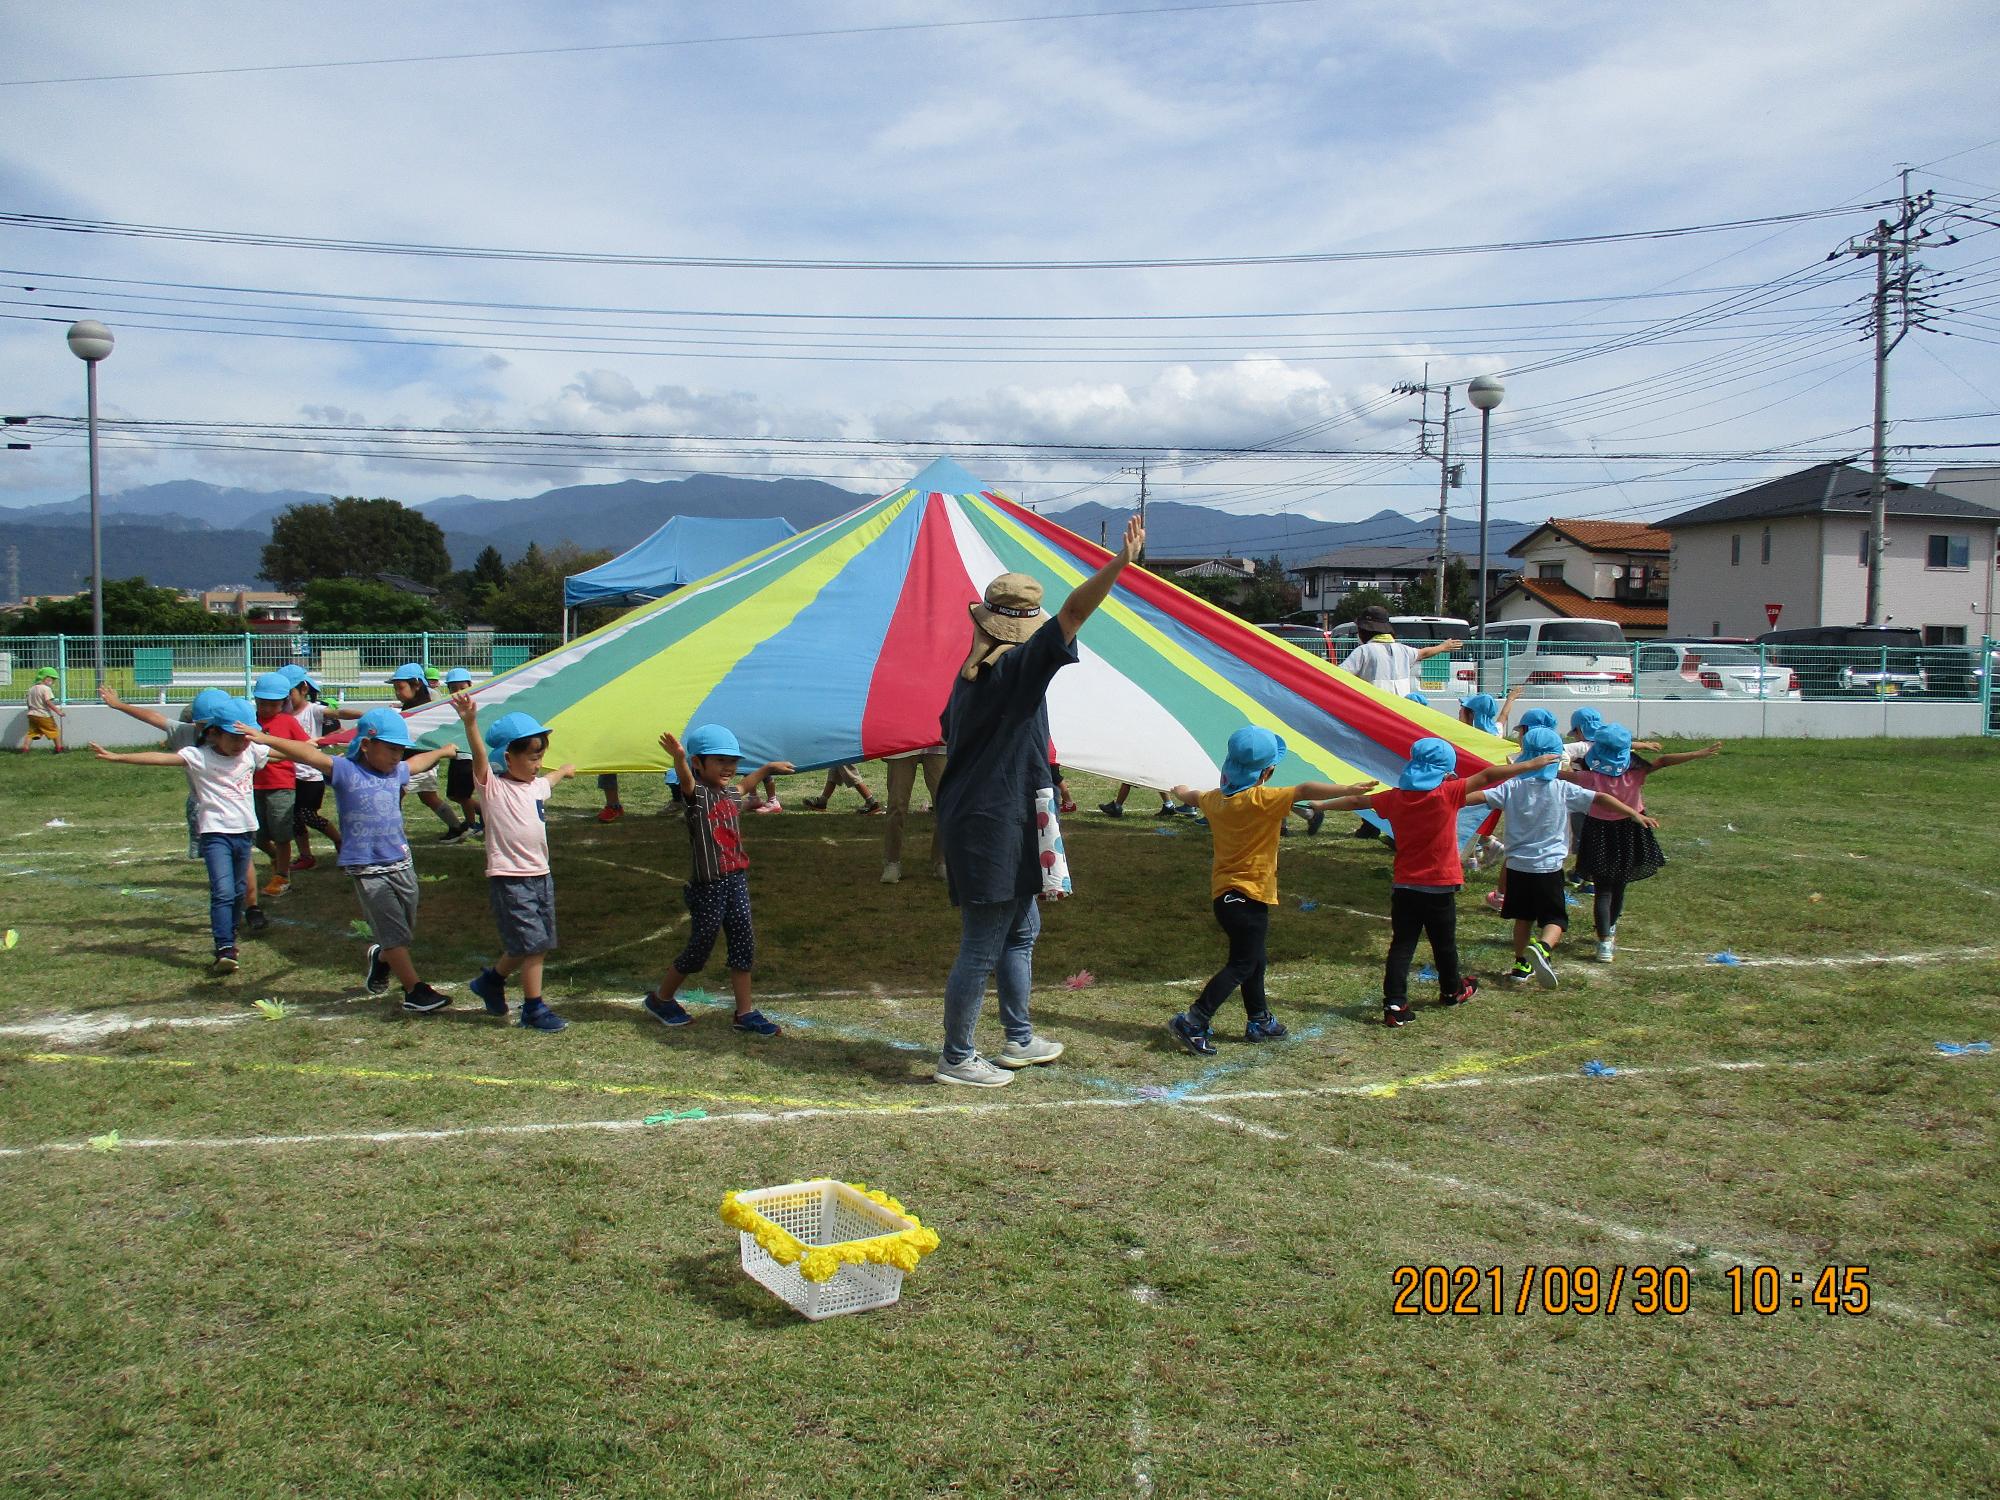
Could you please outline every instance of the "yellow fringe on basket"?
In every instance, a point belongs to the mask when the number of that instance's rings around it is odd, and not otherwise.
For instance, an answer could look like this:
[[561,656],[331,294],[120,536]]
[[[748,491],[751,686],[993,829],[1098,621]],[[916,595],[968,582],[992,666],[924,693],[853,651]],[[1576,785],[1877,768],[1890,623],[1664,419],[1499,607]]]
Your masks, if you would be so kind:
[[724,1194],[719,1217],[741,1232],[750,1234],[773,1259],[784,1265],[798,1264],[803,1279],[820,1284],[834,1277],[842,1263],[891,1265],[906,1273],[914,1271],[922,1257],[939,1247],[939,1238],[893,1197],[856,1182],[846,1186],[910,1221],[914,1228],[820,1247],[808,1247],[782,1227],[742,1202],[735,1191]]

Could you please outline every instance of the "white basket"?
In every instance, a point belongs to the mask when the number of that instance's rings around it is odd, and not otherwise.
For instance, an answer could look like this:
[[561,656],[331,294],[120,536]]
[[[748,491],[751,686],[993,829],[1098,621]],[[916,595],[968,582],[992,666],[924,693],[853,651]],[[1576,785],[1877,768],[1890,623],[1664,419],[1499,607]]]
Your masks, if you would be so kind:
[[[807,1247],[820,1247],[916,1228],[913,1222],[836,1180],[820,1179],[738,1193],[736,1201],[778,1225]],[[818,1284],[804,1278],[798,1264],[784,1265],[772,1258],[751,1234],[739,1231],[743,1271],[810,1321],[892,1305],[899,1299],[904,1272],[894,1266],[842,1263],[834,1276]]]

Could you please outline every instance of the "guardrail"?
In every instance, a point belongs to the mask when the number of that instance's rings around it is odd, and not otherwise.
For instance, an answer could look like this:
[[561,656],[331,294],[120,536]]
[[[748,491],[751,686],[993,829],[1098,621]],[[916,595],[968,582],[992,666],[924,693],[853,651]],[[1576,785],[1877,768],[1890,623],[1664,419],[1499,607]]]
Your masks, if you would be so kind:
[[[445,671],[462,666],[480,679],[517,666],[558,646],[557,634],[506,634],[474,631],[394,634],[247,633],[104,637],[105,681],[128,702],[183,703],[205,688],[218,687],[247,696],[256,677],[291,663],[306,667],[322,685],[326,697],[391,700],[387,679],[398,666],[413,661]],[[19,703],[41,670],[57,673],[58,698],[65,706],[95,699],[96,669],[92,636],[0,636],[0,701]]]

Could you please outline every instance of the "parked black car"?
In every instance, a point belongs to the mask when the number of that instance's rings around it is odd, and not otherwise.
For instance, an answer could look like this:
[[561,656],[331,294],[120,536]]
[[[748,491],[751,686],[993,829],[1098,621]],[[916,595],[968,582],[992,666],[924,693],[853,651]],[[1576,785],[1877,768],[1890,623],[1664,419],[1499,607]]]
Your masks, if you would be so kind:
[[1767,651],[1768,659],[1793,669],[1805,700],[1848,700],[1931,695],[1921,632],[1909,627],[1855,625],[1807,627],[1772,631],[1755,638]]

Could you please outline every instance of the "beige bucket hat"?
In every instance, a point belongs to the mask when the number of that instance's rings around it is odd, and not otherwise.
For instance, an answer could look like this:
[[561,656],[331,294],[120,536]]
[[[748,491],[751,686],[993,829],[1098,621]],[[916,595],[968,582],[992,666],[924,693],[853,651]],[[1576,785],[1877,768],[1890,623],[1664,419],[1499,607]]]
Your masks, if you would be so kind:
[[1010,649],[1028,640],[1048,617],[1042,606],[1042,584],[1026,574],[1011,572],[1000,574],[987,585],[982,601],[968,605],[974,628],[974,637],[969,655],[959,674],[969,681],[976,677],[982,667],[994,661]]

